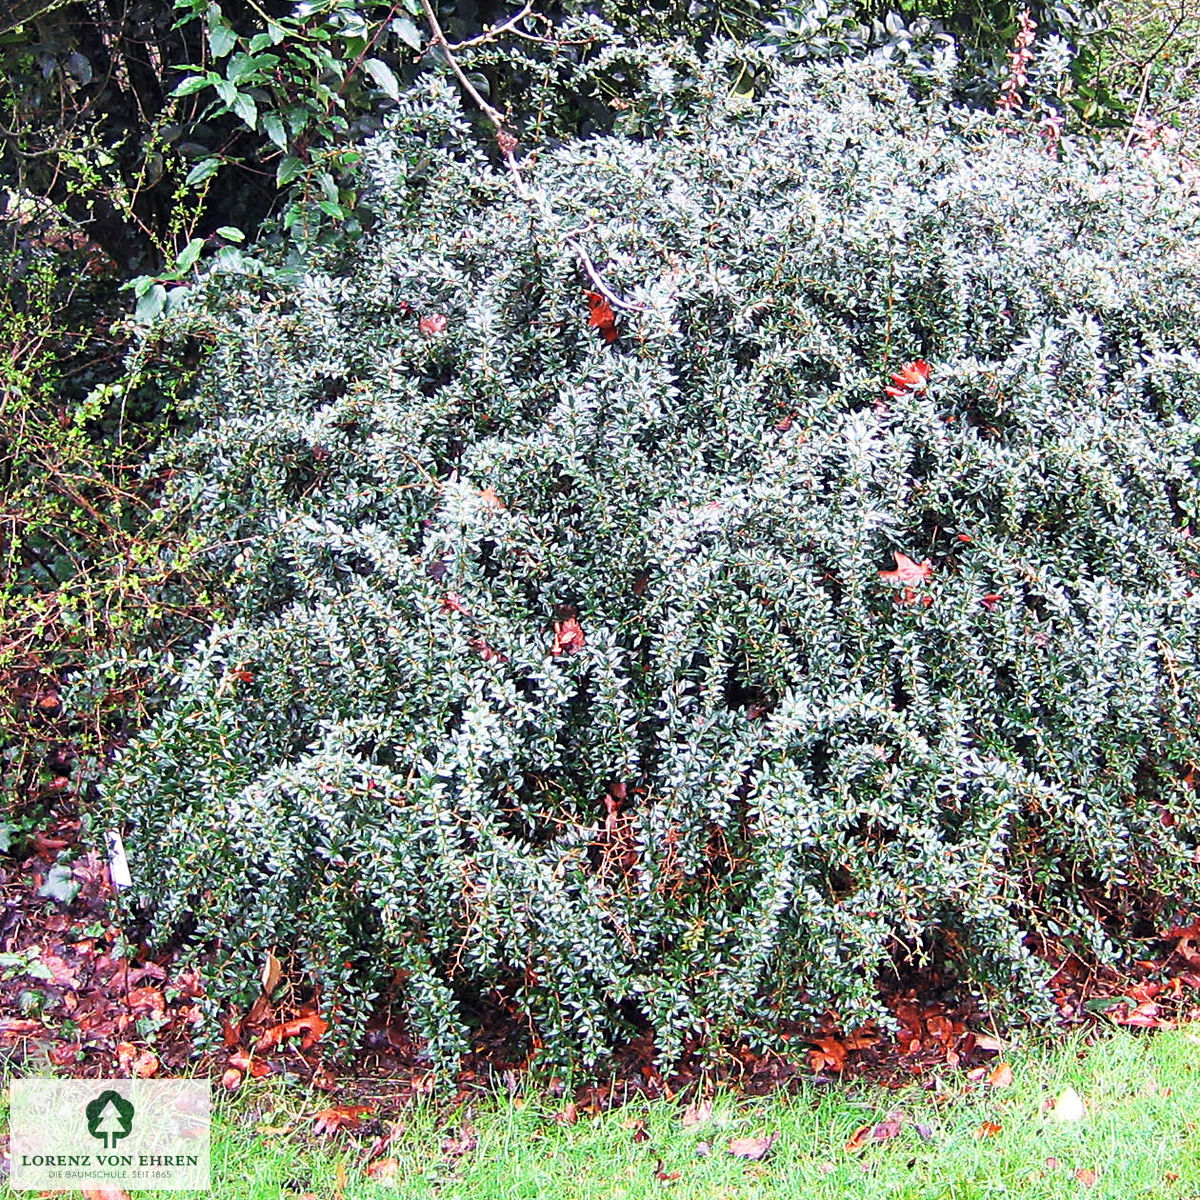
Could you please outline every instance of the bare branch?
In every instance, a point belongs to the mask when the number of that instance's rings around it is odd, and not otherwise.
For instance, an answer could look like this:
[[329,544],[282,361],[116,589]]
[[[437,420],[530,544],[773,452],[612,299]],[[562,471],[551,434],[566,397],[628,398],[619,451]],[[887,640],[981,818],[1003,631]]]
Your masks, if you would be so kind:
[[[518,14],[503,24],[476,38],[452,46],[447,40],[430,0],[420,0],[431,35],[432,44],[438,46],[461,87],[493,126],[497,143],[518,195],[541,210],[545,216],[552,216],[541,201],[530,192],[515,157],[516,139],[507,129],[505,116],[485,99],[463,70],[454,53],[458,49],[490,42],[505,31],[516,32],[515,25],[530,14],[533,0],[528,0]],[[579,240],[579,231],[563,235],[562,244],[573,251],[594,289],[605,298],[612,307],[626,311],[644,311],[643,307],[622,299],[608,284]]]

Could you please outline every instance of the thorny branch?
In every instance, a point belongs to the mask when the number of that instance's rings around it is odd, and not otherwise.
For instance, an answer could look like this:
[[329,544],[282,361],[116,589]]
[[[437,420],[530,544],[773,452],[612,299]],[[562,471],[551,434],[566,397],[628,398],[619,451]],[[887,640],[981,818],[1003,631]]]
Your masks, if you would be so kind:
[[[495,129],[497,143],[518,195],[538,208],[544,216],[551,217],[543,201],[530,192],[515,157],[517,139],[506,127],[506,117],[484,97],[467,76],[455,56],[455,50],[485,42],[512,28],[530,13],[532,0],[528,0],[518,14],[503,24],[474,39],[451,46],[439,22],[430,0],[420,0],[430,30],[432,44],[438,47],[462,89],[472,100]],[[643,307],[621,298],[606,281],[579,240],[579,232],[563,234],[562,243],[574,253],[592,286],[614,308],[626,311],[644,311]]]

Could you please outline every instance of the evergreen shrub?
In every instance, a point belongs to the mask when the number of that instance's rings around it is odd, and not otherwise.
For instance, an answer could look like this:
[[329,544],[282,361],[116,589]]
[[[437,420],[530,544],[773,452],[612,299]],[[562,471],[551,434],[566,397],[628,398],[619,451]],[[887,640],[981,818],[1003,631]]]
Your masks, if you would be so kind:
[[[104,816],[126,830],[139,906],[157,937],[175,937],[207,962],[210,1006],[250,1003],[267,949],[301,963],[346,1036],[360,1029],[375,996],[387,989],[442,1065],[456,1061],[481,1010],[502,1008],[521,1020],[546,1062],[599,1060],[634,1029],[653,1028],[663,1061],[730,1035],[770,1044],[785,1023],[833,1011],[847,1027],[878,1014],[888,973],[937,957],[1002,1013],[1046,1001],[1044,948],[1112,959],[1196,896],[1200,554],[1190,528],[1200,509],[1200,209],[1182,184],[1117,148],[1046,147],[1016,122],[911,96],[894,72],[874,62],[786,69],[761,103],[737,94],[719,48],[696,89],[691,126],[659,141],[612,137],[567,144],[524,162],[525,195],[477,149],[450,90],[431,82],[365,156],[378,225],[349,261],[315,260],[297,277],[219,277],[167,321],[211,347],[188,434],[155,467],[174,471],[166,504],[205,543],[231,615],[186,657],[162,664],[169,701],[109,772]],[[584,248],[623,306],[606,314],[575,245]]]

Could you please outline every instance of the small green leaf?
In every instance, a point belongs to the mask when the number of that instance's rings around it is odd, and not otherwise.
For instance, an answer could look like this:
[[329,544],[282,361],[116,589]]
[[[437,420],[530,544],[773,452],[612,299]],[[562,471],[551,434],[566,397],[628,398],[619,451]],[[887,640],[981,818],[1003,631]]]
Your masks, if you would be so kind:
[[[79,893],[81,885],[73,879],[70,866],[59,864],[52,867],[48,873],[45,883],[38,890],[38,896],[51,899],[65,905],[70,904]],[[165,291],[160,286],[158,290],[162,291],[165,301]]]
[[135,320],[142,324],[149,324],[162,313],[166,300],[166,290],[164,286],[156,283],[138,301],[135,311]]
[[221,59],[231,52],[237,44],[237,36],[219,6],[215,3],[209,5],[207,12],[208,38],[209,49],[214,59]]
[[391,21],[390,27],[402,41],[415,51],[421,51],[424,41],[420,31],[413,21],[406,17],[397,17]]
[[192,186],[202,183],[216,174],[220,167],[220,160],[214,157],[209,157],[202,160],[194,166],[185,178],[185,185]]
[[318,202],[318,207],[329,216],[336,220],[343,220],[346,214],[343,208],[338,203],[323,199]]
[[282,186],[292,181],[305,170],[305,165],[301,159],[292,155],[285,155],[278,164],[276,174],[276,184]]
[[363,66],[381,89],[394,101],[399,101],[399,83],[390,68],[382,60],[375,58],[369,58],[363,61]]
[[281,116],[276,111],[269,111],[262,115],[261,122],[263,130],[274,144],[282,150],[287,151],[288,141]]
[[[53,982],[55,977],[53,971],[40,961],[34,960],[25,967],[24,975],[38,979]],[[76,892],[71,894],[71,900],[78,891],[80,884],[72,884]],[[38,894],[46,894],[44,889]],[[62,901],[69,904],[70,899]],[[52,898],[59,899],[58,895]]]
[[170,94],[174,98],[184,97],[193,94],[208,86],[209,80],[204,76],[189,76],[180,82]]
[[245,241],[245,233],[236,227],[230,226],[220,226],[215,231],[216,234],[227,241],[239,243]]
[[244,93],[238,92],[232,104],[233,111],[253,130],[257,128],[258,113],[256,104],[251,97]]
[[198,259],[204,244],[203,239],[191,239],[187,244],[176,260],[176,270],[182,272],[191,268]]

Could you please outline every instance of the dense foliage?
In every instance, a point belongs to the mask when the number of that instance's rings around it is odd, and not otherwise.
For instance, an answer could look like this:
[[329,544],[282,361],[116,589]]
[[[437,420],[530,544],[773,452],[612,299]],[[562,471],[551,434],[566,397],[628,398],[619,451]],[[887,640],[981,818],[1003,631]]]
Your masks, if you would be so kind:
[[[105,250],[121,274],[186,278],[196,258],[281,225],[296,242],[353,235],[371,215],[362,205],[351,170],[358,148],[414,80],[445,65],[421,0],[18,0],[0,17],[0,170],[17,190],[53,204]],[[953,34],[964,51],[961,85],[974,99],[990,104],[997,92],[1021,5],[1015,0],[850,0],[831,6],[822,0],[780,6],[772,0],[672,0],[649,6],[618,0],[552,0],[523,8],[487,0],[446,0],[431,7],[481,93],[512,118],[516,134],[531,141],[607,130],[642,94],[649,69],[725,36],[751,44],[765,39],[805,53],[828,55],[886,43],[911,51]],[[1032,1],[1043,34],[1058,30],[1082,55],[1103,23],[1099,0]]]
[[[183,519],[228,587],[228,616],[192,654],[162,664],[174,698],[107,778],[108,818],[125,829],[135,877],[133,901],[156,934],[205,952],[213,1005],[251,1001],[265,951],[296,953],[347,1032],[384,988],[394,988],[439,1062],[454,1060],[481,1005],[511,1010],[550,1059],[596,1059],[633,1028],[653,1026],[665,1059],[724,1034],[771,1039],[783,1020],[833,1010],[850,1025],[876,1013],[880,974],[938,954],[998,1008],[1036,1001],[1045,971],[1030,950],[1050,944],[1092,959],[1119,953],[1137,915],[1195,900],[1200,619],[1192,522],[1200,511],[1200,278],[1197,197],[1117,150],[1053,153],[1015,124],[913,96],[879,64],[795,69],[760,103],[730,88],[729,53],[719,47],[698,83],[692,124],[660,142],[616,137],[565,144],[526,163],[525,196],[483,155],[442,85],[404,102],[389,135],[370,147],[367,186],[383,219],[348,266],[316,258],[295,281],[223,274],[169,319],[177,335],[207,340],[211,353],[190,412],[198,428],[156,464],[173,472],[163,519]],[[603,271],[616,311],[599,298],[576,245]]]

